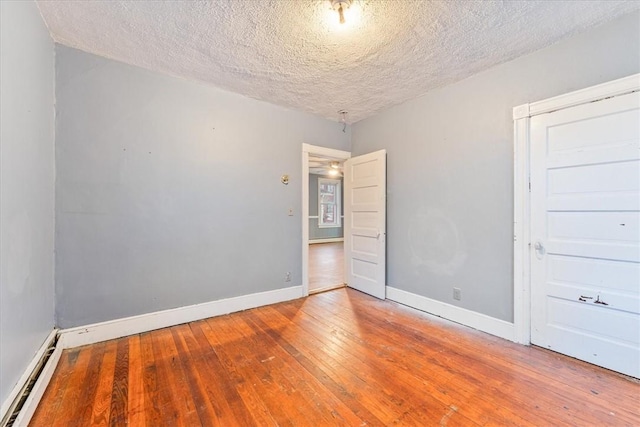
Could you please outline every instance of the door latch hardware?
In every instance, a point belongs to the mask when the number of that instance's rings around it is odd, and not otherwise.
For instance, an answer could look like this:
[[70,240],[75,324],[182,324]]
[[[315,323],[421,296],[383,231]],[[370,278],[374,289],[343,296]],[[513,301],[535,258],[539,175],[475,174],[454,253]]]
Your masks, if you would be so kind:
[[545,253],[545,249],[541,241],[537,241],[534,243],[534,247],[536,258],[540,260],[542,259]]
[[590,297],[581,295],[578,300],[583,302],[587,302],[587,299],[593,299],[593,297]]

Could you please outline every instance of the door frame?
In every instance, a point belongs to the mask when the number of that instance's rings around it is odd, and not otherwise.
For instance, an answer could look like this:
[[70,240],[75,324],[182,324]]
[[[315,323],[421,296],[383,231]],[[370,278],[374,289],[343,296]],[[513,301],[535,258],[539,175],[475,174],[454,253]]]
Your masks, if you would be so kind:
[[531,332],[531,265],[530,252],[531,248],[530,187],[530,123],[531,117],[550,112],[633,92],[640,91],[640,73],[601,84],[540,101],[521,105],[513,108],[514,136],[514,261],[514,341],[526,345],[530,344]]
[[329,159],[339,160],[343,161],[351,158],[351,152],[345,151],[302,143],[302,205],[301,209],[302,223],[302,296],[309,296],[309,200],[309,155],[320,156]]

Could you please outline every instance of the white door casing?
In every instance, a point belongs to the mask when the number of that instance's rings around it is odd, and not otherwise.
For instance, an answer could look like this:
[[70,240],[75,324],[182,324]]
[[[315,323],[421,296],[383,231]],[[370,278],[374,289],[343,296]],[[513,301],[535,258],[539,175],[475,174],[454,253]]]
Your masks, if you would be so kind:
[[629,375],[640,377],[640,93],[635,92],[534,116],[530,120],[530,217],[531,343],[545,347]]
[[344,163],[344,202],[345,274],[348,286],[381,299],[385,299],[386,293],[386,150],[382,150],[351,158]]

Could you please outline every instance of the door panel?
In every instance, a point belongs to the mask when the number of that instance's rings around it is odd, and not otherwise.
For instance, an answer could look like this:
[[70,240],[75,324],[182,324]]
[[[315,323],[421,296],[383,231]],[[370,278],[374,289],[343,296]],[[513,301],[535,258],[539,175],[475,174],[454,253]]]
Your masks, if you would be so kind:
[[348,159],[344,166],[345,209],[345,271],[348,286],[382,299],[386,296],[386,178],[386,151],[382,150],[373,153]]
[[627,242],[633,243],[633,247],[637,247],[639,239],[639,218],[635,212],[595,212],[583,211],[581,212],[548,212],[548,231],[550,239],[567,240],[565,239],[586,240],[612,241],[621,244]]
[[531,342],[629,375],[640,377],[640,94],[633,93],[533,117],[531,121],[531,233],[532,239],[531,262]]
[[[590,164],[579,163],[572,165],[548,165],[549,173],[548,189],[550,194],[558,196],[569,196],[579,194],[590,194],[595,197],[594,201],[595,208],[600,206],[597,193],[604,192],[608,193],[631,192],[636,194],[629,194],[636,196],[640,185],[636,180],[632,179],[637,173],[637,159],[629,158],[622,161],[618,160],[610,163]],[[612,160],[601,159],[600,162],[609,162]]]

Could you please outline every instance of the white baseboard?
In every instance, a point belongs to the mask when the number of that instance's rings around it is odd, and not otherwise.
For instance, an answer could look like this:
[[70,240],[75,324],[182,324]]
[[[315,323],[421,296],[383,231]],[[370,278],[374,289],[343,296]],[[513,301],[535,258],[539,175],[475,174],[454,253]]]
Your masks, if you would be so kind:
[[344,240],[344,238],[342,237],[340,238],[331,238],[319,239],[309,240],[309,244],[332,243],[335,242],[343,242]]
[[14,426],[19,427],[27,427],[37,408],[41,400],[57,366],[63,351],[62,346],[58,344],[45,365],[18,415],[15,420]]
[[61,330],[60,342],[64,349],[77,347],[172,326],[257,307],[299,298],[303,297],[302,286],[295,286],[287,288],[251,294],[155,312],[78,327]]
[[5,400],[0,408],[0,420],[2,420],[11,406],[22,390],[22,389],[29,379],[51,342],[54,338],[58,331],[57,329],[53,329],[46,338],[28,365],[18,381]]
[[511,341],[515,341],[515,329],[513,323],[508,322],[476,312],[445,303],[422,296],[395,288],[387,286],[386,291],[386,298],[399,303],[446,319],[485,332]]

